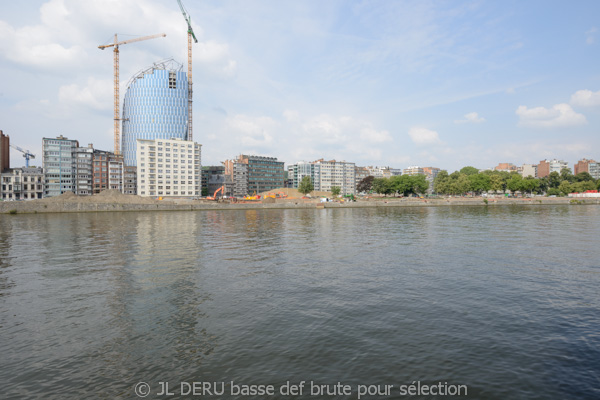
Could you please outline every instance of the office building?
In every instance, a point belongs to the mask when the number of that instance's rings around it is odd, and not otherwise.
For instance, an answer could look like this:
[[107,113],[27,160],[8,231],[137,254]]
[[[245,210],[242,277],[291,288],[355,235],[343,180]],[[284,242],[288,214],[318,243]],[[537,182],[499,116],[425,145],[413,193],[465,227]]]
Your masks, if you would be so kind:
[[278,160],[274,157],[268,157],[252,155],[241,155],[236,159],[223,161],[225,168],[225,174],[228,175],[233,183],[233,196],[240,197],[249,194],[260,193],[270,191],[284,187],[284,162]]
[[128,84],[123,103],[122,152],[126,166],[136,166],[136,148],[138,139],[149,140],[161,139],[170,140],[175,138],[187,141],[188,101],[188,86],[187,75],[182,69],[182,65],[172,60],[167,60],[155,64],[134,76]]

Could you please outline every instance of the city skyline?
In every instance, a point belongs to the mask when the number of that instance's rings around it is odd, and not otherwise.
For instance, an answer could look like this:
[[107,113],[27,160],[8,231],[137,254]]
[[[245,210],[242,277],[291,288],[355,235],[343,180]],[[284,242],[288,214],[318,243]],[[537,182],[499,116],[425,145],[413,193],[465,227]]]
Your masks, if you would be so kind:
[[[216,165],[235,154],[257,154],[276,157],[288,164],[324,157],[352,162],[358,165],[387,165],[401,169],[411,165],[432,165],[452,171],[468,165],[484,169],[502,162],[536,164],[541,160],[559,158],[572,164],[583,158],[598,159],[600,116],[600,75],[597,71],[600,35],[595,17],[600,11],[598,2],[489,2],[469,1],[448,4],[418,1],[374,3],[367,2],[315,1],[276,3],[264,1],[185,2],[200,43],[194,45],[194,141],[202,144],[204,165]],[[42,137],[64,136],[112,150],[112,51],[99,51],[97,45],[110,42],[114,33],[144,35],[166,32],[165,39],[134,44],[121,49],[121,95],[129,78],[152,63],[170,56],[183,63],[187,54],[186,25],[175,1],[77,2],[73,0],[55,0],[0,4],[0,73],[9,77],[0,88],[0,127],[14,144],[34,152],[40,165]],[[23,165],[22,154],[11,150],[11,167]]]

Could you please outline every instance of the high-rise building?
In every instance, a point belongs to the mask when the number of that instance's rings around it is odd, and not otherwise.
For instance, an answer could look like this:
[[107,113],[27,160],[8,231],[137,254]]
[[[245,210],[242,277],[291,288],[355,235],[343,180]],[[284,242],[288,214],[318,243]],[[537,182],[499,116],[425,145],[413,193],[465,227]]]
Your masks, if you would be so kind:
[[594,160],[589,160],[584,158],[574,165],[574,173],[575,175],[582,172],[587,172],[595,179],[600,179],[600,164]]
[[133,166],[124,166],[123,189],[123,193],[126,194],[137,195],[137,167]]
[[237,197],[256,192],[259,193],[284,187],[284,162],[280,161],[273,157],[267,157],[251,155],[240,155],[237,159],[224,161],[225,170],[225,174],[228,175],[233,183],[233,195]]
[[300,183],[306,175],[311,179],[313,186],[315,191],[320,191],[320,169],[321,165],[319,163],[300,161],[295,164],[288,166],[288,179],[291,183],[290,187],[294,188],[298,188]]
[[78,195],[93,195],[93,155],[94,151],[92,143],[87,146],[89,147],[80,147],[73,150],[73,156],[75,159],[76,173],[75,184],[75,193]]
[[55,138],[43,138],[43,168],[45,179],[44,197],[51,197],[60,195],[68,191],[75,192],[76,188],[76,159],[73,157],[74,151],[79,145],[77,140],[70,140],[62,136]]
[[331,191],[331,187],[340,187],[340,194],[355,194],[356,190],[356,178],[355,163],[334,160],[326,161],[323,158],[310,163],[302,162],[289,166],[288,171],[290,178],[294,184],[293,188],[298,188],[299,184],[304,176],[310,176],[315,191]]
[[141,196],[172,197],[197,197],[201,195],[201,145],[197,143],[180,139],[155,139],[151,140],[137,139],[137,194]]
[[137,140],[174,139],[187,140],[188,104],[188,86],[187,75],[182,69],[182,65],[177,63],[173,60],[167,60],[155,64],[132,77],[128,84],[123,103],[122,152],[126,166],[136,166],[136,152]]
[[0,173],[5,170],[10,169],[10,149],[9,151],[10,144],[10,140],[8,135],[4,135],[3,131],[0,130]]
[[99,194],[102,190],[113,189],[123,192],[123,157],[107,151],[99,150],[94,150],[93,155],[93,194]]
[[560,173],[563,168],[568,168],[568,163],[561,160],[554,159],[552,160],[543,160],[538,164],[537,169],[537,177],[542,178],[548,176],[553,172],[557,172]]

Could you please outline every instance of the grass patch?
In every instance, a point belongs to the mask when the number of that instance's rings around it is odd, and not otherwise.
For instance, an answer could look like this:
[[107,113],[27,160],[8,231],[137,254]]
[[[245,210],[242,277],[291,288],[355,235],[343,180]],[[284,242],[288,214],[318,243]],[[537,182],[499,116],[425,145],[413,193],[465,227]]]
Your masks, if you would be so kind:
[[15,209],[11,209],[13,210],[9,210],[9,214],[13,215],[16,214],[17,214],[17,210]]

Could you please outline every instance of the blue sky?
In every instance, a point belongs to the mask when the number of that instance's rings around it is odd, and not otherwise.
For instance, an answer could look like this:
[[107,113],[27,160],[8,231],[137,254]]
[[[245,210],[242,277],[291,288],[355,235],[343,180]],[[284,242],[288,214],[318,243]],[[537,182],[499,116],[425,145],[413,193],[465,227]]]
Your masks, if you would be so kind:
[[[489,169],[501,162],[536,163],[545,158],[561,158],[571,164],[584,157],[600,160],[600,1],[329,1],[184,0],[200,43],[194,45],[194,139],[203,145],[203,165],[213,165],[242,153],[275,156],[289,164],[323,158],[352,161],[358,165],[435,166],[452,171],[466,165]],[[112,149],[112,50],[100,51],[96,46],[111,42],[115,32],[123,38],[165,32],[168,37],[121,46],[121,94],[131,75],[159,60],[170,57],[186,62],[186,26],[175,0],[53,0],[49,1],[0,2],[0,129],[11,136],[11,142],[35,152],[41,165],[41,138],[64,135],[101,149]],[[24,164],[21,155],[13,150],[10,163],[15,167]]]

